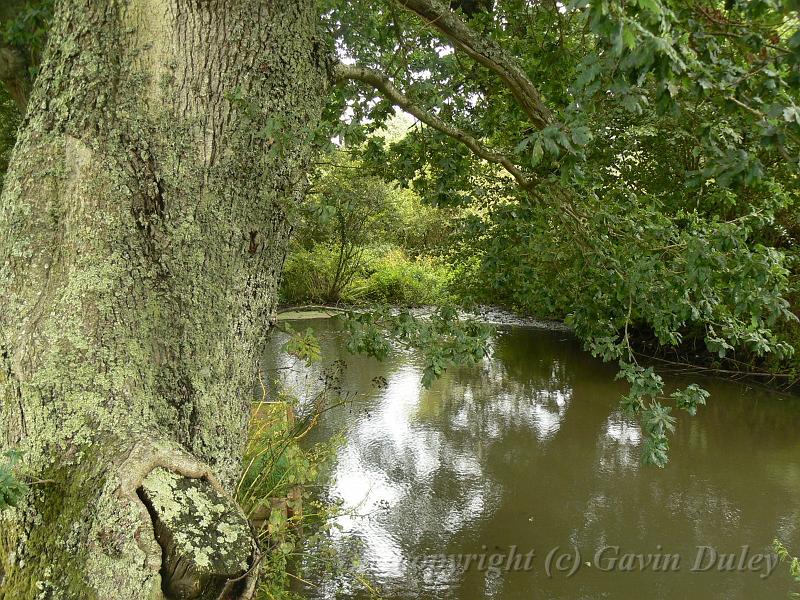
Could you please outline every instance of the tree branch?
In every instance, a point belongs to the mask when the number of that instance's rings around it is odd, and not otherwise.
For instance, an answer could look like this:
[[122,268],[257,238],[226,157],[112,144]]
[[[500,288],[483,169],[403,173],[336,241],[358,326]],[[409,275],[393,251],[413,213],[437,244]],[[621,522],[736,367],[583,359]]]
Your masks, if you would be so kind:
[[532,183],[519,168],[506,157],[489,149],[475,138],[462,130],[447,123],[435,115],[421,108],[394,86],[387,76],[375,70],[357,66],[352,66],[339,63],[334,67],[334,76],[337,82],[352,80],[366,84],[377,90],[389,101],[411,114],[425,124],[458,141],[470,149],[474,154],[488,162],[499,165],[512,175],[519,185],[526,190],[531,190]]
[[401,6],[423,18],[427,23],[445,36],[457,47],[481,64],[492,71],[502,79],[532,123],[540,130],[553,122],[553,115],[544,102],[538,90],[512,56],[496,43],[478,34],[444,4],[439,0],[394,0]]

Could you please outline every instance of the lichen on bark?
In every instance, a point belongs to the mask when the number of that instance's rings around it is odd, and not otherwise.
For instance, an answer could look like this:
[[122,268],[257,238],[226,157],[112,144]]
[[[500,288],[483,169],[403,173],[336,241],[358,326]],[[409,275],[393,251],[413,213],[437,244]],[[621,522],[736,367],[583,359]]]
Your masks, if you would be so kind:
[[156,539],[162,548],[162,586],[169,597],[185,599],[216,600],[230,582],[242,581],[254,564],[254,544],[249,523],[238,506],[233,505],[226,495],[202,478],[188,478],[160,467],[147,475],[138,491],[149,511],[155,527]]

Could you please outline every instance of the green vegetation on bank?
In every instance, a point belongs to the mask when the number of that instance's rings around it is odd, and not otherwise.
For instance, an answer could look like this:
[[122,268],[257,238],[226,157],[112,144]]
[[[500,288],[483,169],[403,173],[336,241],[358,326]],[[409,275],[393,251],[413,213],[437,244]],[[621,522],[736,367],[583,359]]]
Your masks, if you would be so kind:
[[[362,587],[371,599],[373,590],[351,554],[334,547],[331,534],[337,518],[345,515],[338,502],[329,500],[318,486],[343,440],[339,435],[314,444],[304,443],[326,411],[357,399],[340,389],[344,366],[341,362],[327,363],[322,360],[317,339],[308,332],[299,333],[287,328],[290,337],[282,349],[299,365],[319,367],[324,383],[320,390],[310,391],[304,401],[286,392],[276,373],[260,373],[258,397],[253,401],[248,440],[242,462],[242,474],[236,489],[236,498],[256,532],[261,555],[259,567],[262,574],[256,598],[260,600],[300,600],[305,596],[299,591],[310,573],[325,573],[329,579],[335,578],[347,585]],[[270,378],[269,392],[264,377]]]
[[450,299],[449,286],[452,279],[452,273],[448,265],[432,257],[410,257],[402,247],[393,246],[366,248],[354,273],[335,294],[330,294],[336,271],[337,251],[326,244],[317,244],[311,250],[297,246],[287,258],[281,299],[283,303],[290,305],[309,304],[331,304],[360,305],[387,304],[412,307],[416,306],[440,304]]
[[316,560],[321,561],[335,559],[332,553],[322,551],[326,535],[336,514],[335,506],[327,506],[314,499],[306,486],[316,483],[320,468],[324,466],[336,445],[337,439],[308,450],[301,448],[300,441],[314,424],[314,419],[296,421],[293,415],[295,400],[286,398],[254,403],[248,443],[243,460],[243,473],[237,488],[237,499],[257,532],[260,549],[263,575],[259,590],[259,598],[266,600],[291,599],[300,597],[290,592],[293,578],[298,578],[302,569],[305,545],[317,546]]
[[[800,559],[794,556],[792,556],[790,552],[781,541],[776,539],[773,543],[773,548],[781,562],[787,564],[791,578],[797,586],[800,586]],[[791,594],[792,598],[796,599],[800,598],[800,592],[795,592]]]
[[329,163],[320,170],[309,198],[296,217],[295,233],[284,268],[281,302],[286,305],[317,304],[371,305],[382,304],[409,306],[444,304],[454,300],[451,290],[453,271],[445,256],[454,225],[454,212],[427,206],[414,192],[365,173],[362,165],[348,160],[345,151],[331,151]]

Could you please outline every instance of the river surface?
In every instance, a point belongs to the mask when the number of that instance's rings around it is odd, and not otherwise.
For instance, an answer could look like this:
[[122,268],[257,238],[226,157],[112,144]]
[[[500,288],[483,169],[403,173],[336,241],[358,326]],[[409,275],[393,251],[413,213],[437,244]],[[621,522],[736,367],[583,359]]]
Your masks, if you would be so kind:
[[[340,325],[333,319],[308,319],[291,323],[295,329],[313,328],[322,346],[323,364],[309,368],[279,351],[288,336],[277,331],[265,356],[264,370],[308,402],[320,389],[320,377],[336,360],[346,363],[339,386],[354,402],[325,413],[313,435],[319,440],[341,432],[347,437],[332,466],[326,494],[342,501],[352,514],[341,518],[336,543],[345,548],[357,541],[363,570],[386,599],[569,599],[744,599],[786,599],[793,588],[785,565],[776,566],[769,546],[776,537],[800,551],[800,401],[762,388],[713,379],[698,381],[712,393],[709,403],[695,418],[681,415],[666,470],[640,465],[641,429],[617,410],[625,386],[614,380],[615,369],[588,356],[569,332],[520,327],[498,327],[490,358],[476,366],[451,370],[428,391],[421,386],[422,361],[412,353],[398,352],[383,362],[347,354]],[[311,598],[368,598],[367,593],[338,588],[339,583],[319,572],[304,593]],[[671,387],[697,380],[666,378]]]

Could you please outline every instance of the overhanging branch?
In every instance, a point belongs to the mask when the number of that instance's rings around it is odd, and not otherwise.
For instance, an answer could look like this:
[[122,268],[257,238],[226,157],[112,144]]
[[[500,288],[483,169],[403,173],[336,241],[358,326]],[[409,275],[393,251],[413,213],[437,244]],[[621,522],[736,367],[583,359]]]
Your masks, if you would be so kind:
[[532,183],[518,167],[506,157],[489,149],[474,137],[425,110],[415,103],[394,86],[390,80],[384,74],[372,69],[338,63],[334,68],[334,76],[337,82],[352,80],[366,84],[375,89],[390,102],[408,112],[425,124],[465,145],[477,156],[491,163],[499,165],[512,175],[519,185],[526,190],[531,190]]
[[500,45],[477,33],[446,5],[439,0],[393,0],[401,6],[423,18],[429,26],[435,29],[445,36],[458,48],[500,77],[509,89],[520,106],[534,125],[541,130],[553,121],[553,115],[542,99],[540,93],[513,57],[506,52]]

